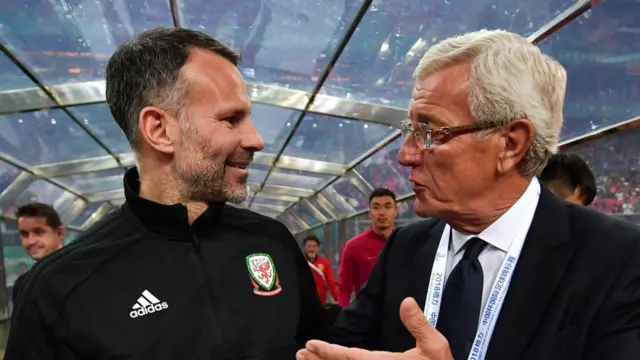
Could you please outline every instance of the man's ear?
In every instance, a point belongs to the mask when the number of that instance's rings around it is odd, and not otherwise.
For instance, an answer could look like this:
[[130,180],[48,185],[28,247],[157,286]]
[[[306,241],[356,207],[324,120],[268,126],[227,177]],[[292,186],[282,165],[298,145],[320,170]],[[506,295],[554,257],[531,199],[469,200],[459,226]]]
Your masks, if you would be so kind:
[[63,226],[60,226],[56,231],[59,237],[60,236],[62,239],[64,236],[65,230]]
[[581,188],[577,188],[572,192],[569,191],[571,190],[567,190],[565,194],[568,196],[564,196],[564,200],[571,202],[578,205],[584,205],[584,195],[580,189]]
[[141,110],[139,117],[139,132],[142,138],[153,148],[162,153],[171,154],[175,152],[176,145],[179,140],[179,125],[176,119],[166,111],[153,106],[147,106]]
[[499,160],[498,163],[498,171],[503,174],[506,173],[518,165],[527,154],[535,136],[535,129],[529,120],[525,119],[511,121],[503,130],[503,138],[501,139]]
[[579,204],[585,205],[586,194],[584,193],[580,187],[576,187],[576,188],[574,191],[573,196],[581,203]]

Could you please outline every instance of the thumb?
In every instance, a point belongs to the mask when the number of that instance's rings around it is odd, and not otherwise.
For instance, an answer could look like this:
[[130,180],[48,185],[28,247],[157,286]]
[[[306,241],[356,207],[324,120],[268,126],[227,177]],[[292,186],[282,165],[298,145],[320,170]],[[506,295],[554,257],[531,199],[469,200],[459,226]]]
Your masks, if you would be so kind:
[[405,298],[401,304],[400,309],[400,317],[403,323],[416,340],[419,348],[421,348],[429,342],[433,342],[434,338],[443,337],[431,325],[417,303],[413,298]]

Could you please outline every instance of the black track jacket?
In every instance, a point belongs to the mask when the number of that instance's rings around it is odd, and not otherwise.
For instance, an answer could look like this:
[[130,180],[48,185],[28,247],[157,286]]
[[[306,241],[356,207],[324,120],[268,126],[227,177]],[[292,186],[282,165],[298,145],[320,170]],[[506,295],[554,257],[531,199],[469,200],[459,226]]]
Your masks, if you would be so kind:
[[212,205],[190,227],[185,206],[180,205],[166,206],[138,197],[139,181],[137,170],[133,167],[125,175],[126,204],[88,230],[73,243],[39,262],[28,274],[13,316],[5,360],[131,360],[136,359],[157,360],[234,359],[269,360],[294,359],[296,350],[303,346],[304,341],[316,336],[324,327],[323,313],[308,264],[289,231],[281,223],[253,212],[224,205]]

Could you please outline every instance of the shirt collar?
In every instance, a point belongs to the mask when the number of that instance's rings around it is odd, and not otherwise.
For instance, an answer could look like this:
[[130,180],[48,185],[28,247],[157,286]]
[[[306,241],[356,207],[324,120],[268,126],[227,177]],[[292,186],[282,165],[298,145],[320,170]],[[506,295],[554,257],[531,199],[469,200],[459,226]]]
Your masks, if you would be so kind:
[[468,240],[474,237],[478,237],[504,252],[508,252],[512,242],[521,228],[530,225],[524,223],[525,219],[529,219],[532,217],[525,215],[534,213],[540,196],[541,188],[539,181],[534,177],[526,190],[514,205],[510,208],[496,221],[479,234],[475,235],[462,233],[452,229],[452,240],[450,245],[454,254],[457,254]]
[[378,234],[372,229],[374,228],[369,228],[368,231],[367,237],[378,240],[384,242],[386,241],[386,237],[384,235]]
[[224,203],[214,204],[210,204],[205,212],[199,216],[194,223],[190,225],[186,206],[182,204],[164,205],[139,196],[140,186],[139,174],[136,167],[127,170],[124,176],[124,186],[126,202],[122,209],[133,215],[144,227],[153,232],[164,236],[186,240],[190,240],[193,235],[206,230],[206,228],[219,218],[221,212],[224,207]]

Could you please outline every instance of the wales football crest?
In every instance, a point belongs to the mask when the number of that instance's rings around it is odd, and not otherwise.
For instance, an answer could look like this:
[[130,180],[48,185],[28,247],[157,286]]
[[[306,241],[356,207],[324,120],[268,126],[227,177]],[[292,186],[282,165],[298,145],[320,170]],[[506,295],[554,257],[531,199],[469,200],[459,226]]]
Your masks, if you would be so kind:
[[268,254],[262,253],[255,253],[247,256],[246,261],[247,266],[254,289],[254,294],[262,296],[272,296],[278,294],[282,289],[279,283],[279,280],[275,265],[272,259]]

